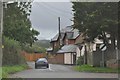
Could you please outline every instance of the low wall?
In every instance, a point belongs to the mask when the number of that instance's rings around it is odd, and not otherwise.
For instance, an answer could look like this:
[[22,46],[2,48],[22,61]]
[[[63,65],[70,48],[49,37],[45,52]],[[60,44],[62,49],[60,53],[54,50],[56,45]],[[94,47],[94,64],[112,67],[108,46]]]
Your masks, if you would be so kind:
[[21,53],[26,60],[29,61],[34,61],[38,59],[38,58],[42,58],[46,56],[45,55],[44,53],[28,53],[24,51],[21,52]]

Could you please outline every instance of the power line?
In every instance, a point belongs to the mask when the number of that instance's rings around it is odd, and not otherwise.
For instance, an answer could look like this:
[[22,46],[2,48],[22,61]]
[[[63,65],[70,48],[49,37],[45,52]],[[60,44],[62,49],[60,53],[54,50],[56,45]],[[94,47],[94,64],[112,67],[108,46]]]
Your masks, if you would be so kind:
[[[44,2],[41,3],[46,4],[44,5],[48,6],[55,9],[56,10],[61,12],[61,11],[68,14],[72,15],[73,14],[68,11],[64,10],[63,10],[59,8],[57,8]],[[42,1],[43,0],[41,0],[41,1]]]
[[[69,18],[65,16],[64,15],[60,16],[57,15],[58,13],[53,10],[49,7],[49,8],[46,6],[42,4],[36,3],[37,4],[39,8],[43,7],[47,9],[46,11],[56,18],[57,19],[59,17],[63,17],[71,21],[72,17],[71,20],[69,16]],[[64,23],[67,23],[67,20],[64,20]],[[53,11],[54,11],[54,12],[53,13]],[[56,13],[57,13],[57,14],[56,14]]]
[[[52,14],[54,17],[58,17],[58,15],[55,14],[50,12],[50,14]],[[39,3],[37,3],[38,7],[41,8],[41,7]],[[46,8],[45,6],[42,6],[42,7]],[[49,12],[48,10],[45,11]],[[49,9],[47,8],[47,9]]]
[[[68,18],[67,16],[69,15],[64,16],[65,14],[63,13],[61,14],[57,11],[45,5],[38,3],[38,5],[41,5],[48,9],[49,11],[53,11],[51,13],[55,15],[57,15],[54,13],[58,13],[57,14],[61,15],[61,17]],[[71,14],[71,16],[72,16],[72,15]],[[63,15],[63,14],[64,14],[64,15]]]
[[42,2],[42,4],[43,4],[53,10],[59,13],[59,12],[63,14],[66,14],[72,16],[72,13],[71,13],[67,11],[65,11],[61,9],[54,7],[50,5],[46,5],[46,4]]

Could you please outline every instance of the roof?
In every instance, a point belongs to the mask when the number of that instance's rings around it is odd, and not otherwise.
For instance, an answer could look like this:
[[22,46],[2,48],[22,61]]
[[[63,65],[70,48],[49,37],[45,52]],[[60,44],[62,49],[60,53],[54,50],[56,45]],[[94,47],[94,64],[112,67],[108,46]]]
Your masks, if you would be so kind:
[[[65,35],[65,32],[69,32],[73,30],[72,26],[68,26],[60,30],[61,35],[61,39],[63,39]],[[59,37],[59,33],[58,33],[50,40],[53,41],[57,41]]]
[[61,49],[56,52],[58,53],[75,53],[76,52],[76,48],[79,46],[72,44],[68,45],[64,45]]
[[72,26],[68,26],[66,27],[62,29],[61,28],[61,32],[66,33],[64,32],[69,32],[73,30]]
[[66,32],[67,36],[67,39],[76,39],[79,35],[79,30],[77,29],[73,29],[72,31],[68,32]]
[[61,39],[63,39],[65,35],[65,33],[61,33]]
[[53,41],[57,41],[58,40],[59,34],[57,34],[50,40]]
[[[65,28],[61,29],[61,33],[60,31],[61,35],[61,39],[63,39],[65,35],[65,32],[67,37],[69,39],[76,39],[79,35],[79,30],[77,29],[73,29],[72,26],[68,26]],[[59,33],[58,33],[50,40],[53,41],[57,41],[59,37]]]
[[[59,37],[59,34],[55,35],[51,40],[52,41],[57,41]],[[65,33],[61,32],[61,39],[63,39],[65,35]]]
[[73,29],[72,33],[73,31],[73,39],[77,38],[80,34],[78,29]]

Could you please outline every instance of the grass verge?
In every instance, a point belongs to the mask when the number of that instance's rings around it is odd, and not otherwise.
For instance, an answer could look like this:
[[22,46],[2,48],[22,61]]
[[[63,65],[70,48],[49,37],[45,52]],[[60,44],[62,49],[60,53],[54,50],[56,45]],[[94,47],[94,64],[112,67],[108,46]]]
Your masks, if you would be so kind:
[[[73,68],[77,71],[82,72],[91,72],[104,73],[118,73],[118,69],[105,68],[101,67],[94,67],[87,65],[82,65],[80,66],[76,66]],[[119,70],[120,72],[120,69]]]
[[6,66],[2,67],[2,78],[7,78],[9,74],[10,74],[24,70],[28,68],[28,66],[26,65],[16,65],[14,66]]

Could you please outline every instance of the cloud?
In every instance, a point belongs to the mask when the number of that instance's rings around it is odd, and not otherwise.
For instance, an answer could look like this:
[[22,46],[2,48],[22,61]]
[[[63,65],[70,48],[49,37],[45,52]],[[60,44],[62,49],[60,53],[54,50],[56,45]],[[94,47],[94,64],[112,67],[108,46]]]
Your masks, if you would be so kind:
[[38,38],[40,39],[41,38],[51,39],[56,33],[57,35],[58,27],[58,17],[61,17],[61,28],[65,28],[64,27],[72,25],[72,23],[70,19],[72,19],[72,13],[71,15],[72,11],[72,4],[67,2],[52,2],[44,3],[38,2],[34,2],[32,6],[32,10],[31,14],[30,19],[32,23],[33,28],[34,28],[40,32],[40,34]]

